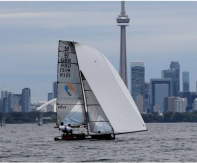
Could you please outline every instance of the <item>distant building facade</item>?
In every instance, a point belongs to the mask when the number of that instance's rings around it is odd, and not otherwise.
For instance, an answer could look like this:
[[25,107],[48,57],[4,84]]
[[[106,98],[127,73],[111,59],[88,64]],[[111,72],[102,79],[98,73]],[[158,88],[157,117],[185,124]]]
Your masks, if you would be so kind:
[[53,93],[48,93],[48,101],[52,100],[53,98]]
[[140,113],[143,113],[144,112],[143,107],[144,109],[144,100],[142,95],[140,94],[139,93],[136,99],[136,104]]
[[183,77],[182,75],[183,79],[182,82],[183,80],[183,92],[189,92],[189,72],[183,72]]
[[9,111],[8,98],[3,98],[3,113],[8,113]]
[[197,96],[195,92],[179,92],[178,95],[178,97],[183,98],[187,98],[187,106],[186,110],[189,111],[193,110],[192,109],[193,102],[195,99],[196,97],[197,99]]
[[174,88],[175,74],[175,70],[173,69],[165,69],[167,70],[163,70],[161,73],[161,77],[163,78],[167,78],[172,80],[172,96],[174,93],[173,92]]
[[14,94],[11,92],[9,92],[8,95],[8,110],[9,112],[13,112],[14,102]]
[[7,92],[6,88],[2,88],[1,91],[1,99],[6,98],[8,98],[8,90]]
[[143,97],[144,92],[145,76],[145,70],[144,63],[142,62],[131,62],[131,94],[135,102],[136,102],[136,99],[139,94],[141,94]]
[[193,111],[197,111],[197,98],[193,101],[192,110]]
[[3,113],[3,101],[4,100],[0,99],[0,112]]
[[172,94],[172,80],[170,79],[151,79],[150,82],[150,91],[151,97],[150,95],[151,99],[150,97],[152,112],[154,108],[154,107],[159,108],[159,112],[162,113],[164,112],[164,98],[166,97],[170,97]]
[[170,96],[172,97],[166,97],[165,100],[165,111],[168,112],[175,112],[175,105],[174,107],[175,100],[178,100],[180,98],[178,97]]
[[14,94],[13,101],[13,112],[22,112],[22,95],[20,94]]
[[150,84],[151,83],[145,82],[144,87],[144,112],[146,112],[150,113]]
[[180,112],[178,113],[186,112],[187,103],[187,99],[185,98],[178,98],[178,99],[174,101],[174,106],[175,112]]
[[173,87],[172,94],[174,96],[178,96],[178,92],[180,91],[180,66],[179,62],[173,61],[172,61],[170,65],[170,69],[175,71],[174,76],[172,82],[173,82],[173,86],[172,89]]
[[25,88],[23,89],[22,90],[22,112],[30,112],[31,110],[30,111],[31,97],[31,92],[29,88]]

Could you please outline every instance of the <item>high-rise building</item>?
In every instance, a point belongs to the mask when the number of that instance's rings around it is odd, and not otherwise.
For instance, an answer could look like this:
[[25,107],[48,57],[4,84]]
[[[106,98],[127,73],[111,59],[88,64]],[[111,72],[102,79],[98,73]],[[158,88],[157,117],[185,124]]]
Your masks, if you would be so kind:
[[163,70],[161,73],[161,77],[163,78],[167,78],[172,80],[172,95],[174,95],[174,91],[173,93],[174,88],[175,74],[175,69],[166,69],[168,70]]
[[9,98],[3,98],[3,113],[8,113],[9,112],[8,99]]
[[14,94],[11,92],[9,92],[8,95],[8,108],[9,112],[13,112],[14,102]]
[[4,88],[2,88],[1,91],[1,99],[6,98],[8,98],[8,91]]
[[151,108],[152,110],[150,111],[153,111],[153,109],[155,106],[158,110],[159,107],[159,112],[162,113],[164,112],[164,98],[166,97],[170,97],[172,94],[172,80],[170,79],[151,79],[150,82],[150,91],[151,97],[150,95],[151,99],[150,97],[151,104]]
[[52,100],[53,98],[53,93],[48,93],[48,101]]
[[180,112],[178,113],[186,112],[187,100],[184,98],[178,98],[178,99],[174,101],[174,108],[175,112]]
[[189,72],[183,72],[183,77],[182,75],[183,79],[183,92],[189,92]]
[[145,82],[144,87],[144,112],[146,112],[150,113],[150,84],[151,83]]
[[22,112],[30,112],[31,97],[31,92],[29,88],[25,88],[23,89],[22,90]]
[[3,101],[4,100],[0,99],[0,112],[3,113]]
[[144,90],[145,78],[145,70],[144,63],[142,62],[131,62],[131,94],[135,102],[137,97],[140,93],[143,97],[144,94]]
[[172,94],[174,96],[178,96],[178,92],[180,91],[180,66],[179,62],[173,61],[172,61],[170,65],[170,69],[175,71],[174,78],[172,82],[173,82],[173,86],[172,89],[173,87]]
[[53,98],[57,98],[57,82],[53,82],[52,89],[53,94]]
[[126,26],[128,26],[130,21],[130,20],[126,14],[125,7],[125,3],[123,0],[121,3],[121,13],[116,20],[117,20],[117,25],[121,27],[121,31],[120,48],[120,64],[119,71],[120,75],[126,86],[127,86],[127,65],[126,48]]

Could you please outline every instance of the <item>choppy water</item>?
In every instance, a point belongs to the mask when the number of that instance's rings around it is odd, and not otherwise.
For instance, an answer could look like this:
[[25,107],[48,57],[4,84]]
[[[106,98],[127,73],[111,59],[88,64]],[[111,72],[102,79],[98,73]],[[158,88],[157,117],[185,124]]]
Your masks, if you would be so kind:
[[6,125],[6,127],[0,127],[0,161],[9,162],[13,161],[24,162],[64,162],[62,161],[71,162],[80,161],[89,162],[100,161],[109,162],[111,161],[126,162],[136,161],[141,162],[157,161],[174,162],[178,161],[187,162],[191,162],[189,161],[197,162],[197,123],[178,123],[158,124],[147,124],[149,131],[145,132],[117,136],[116,140],[107,140],[93,141],[89,140],[73,141],[54,141],[54,137],[61,134],[58,130],[53,128],[54,124],[49,124],[41,126],[37,126],[34,124],[26,124]]

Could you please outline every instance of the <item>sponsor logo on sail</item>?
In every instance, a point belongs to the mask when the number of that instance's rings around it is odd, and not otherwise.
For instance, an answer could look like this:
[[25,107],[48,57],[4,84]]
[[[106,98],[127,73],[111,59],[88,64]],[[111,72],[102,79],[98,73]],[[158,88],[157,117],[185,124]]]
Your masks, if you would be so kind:
[[70,92],[71,91],[75,91],[75,89],[72,84],[69,84],[65,85],[65,90],[69,96],[72,96]]

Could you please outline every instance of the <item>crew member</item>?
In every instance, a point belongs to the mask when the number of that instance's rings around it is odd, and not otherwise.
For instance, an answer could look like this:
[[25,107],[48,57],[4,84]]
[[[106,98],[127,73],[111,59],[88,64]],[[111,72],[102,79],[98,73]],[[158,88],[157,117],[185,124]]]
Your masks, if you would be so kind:
[[62,121],[59,127],[59,131],[60,129],[64,134],[66,132],[65,127],[63,122]]
[[71,128],[71,124],[68,124],[65,128],[65,130],[66,134],[70,134],[68,133],[72,134],[73,129]]

